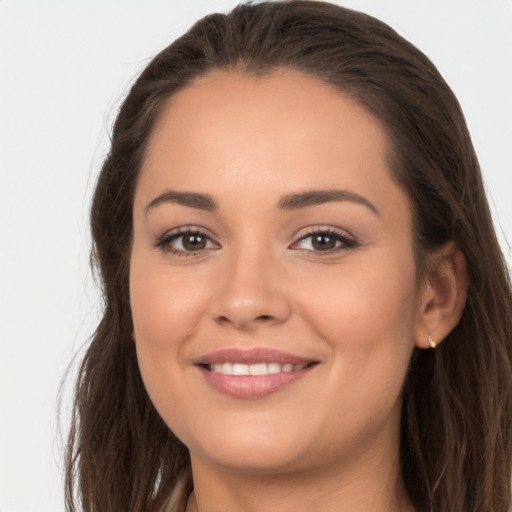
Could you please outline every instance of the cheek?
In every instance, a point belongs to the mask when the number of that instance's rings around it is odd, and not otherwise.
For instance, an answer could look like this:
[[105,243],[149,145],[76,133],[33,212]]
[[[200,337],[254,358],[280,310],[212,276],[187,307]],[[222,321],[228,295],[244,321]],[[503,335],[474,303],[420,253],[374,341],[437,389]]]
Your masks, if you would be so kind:
[[368,406],[366,410],[371,410],[371,406],[389,408],[399,397],[414,345],[414,335],[417,313],[417,298],[418,293],[413,258],[398,257],[393,254],[379,254],[372,263],[365,261],[337,269],[338,274],[317,278],[314,294],[304,288],[303,315],[308,317],[308,323],[316,328],[318,336],[327,343],[332,354],[333,374],[339,383],[338,389],[349,389],[352,397],[347,396],[347,400]]
[[166,419],[169,410],[185,407],[182,398],[187,396],[185,383],[178,378],[184,364],[183,347],[192,334],[201,312],[204,299],[201,300],[199,287],[192,286],[186,272],[171,272],[168,267],[160,262],[154,262],[143,253],[133,252],[130,269],[130,297],[137,355],[140,370],[144,383],[153,403],[161,415]]
[[360,340],[353,350],[373,347],[398,345],[405,338],[412,343],[417,310],[417,301],[418,293],[414,260],[411,250],[407,246],[394,251],[384,247],[370,251],[343,264],[327,273],[315,276],[315,288],[305,289],[303,294],[309,301],[310,306],[303,308],[318,315],[319,320],[311,322],[322,328],[326,338],[330,339],[334,345],[340,344],[349,348]]
[[324,403],[329,405],[326,413],[330,418],[327,428],[323,427],[323,435],[327,438],[343,437],[359,439],[363,446],[382,434],[383,425],[393,424],[397,428],[401,406],[401,394],[414,344],[414,329],[416,313],[415,295],[416,291],[414,266],[407,261],[396,261],[393,257],[387,262],[380,257],[374,265],[351,266],[340,270],[338,277],[317,281],[315,290],[323,289],[322,293],[304,295],[310,301],[303,303],[304,315],[308,315],[309,325],[315,326],[318,337],[328,344],[331,352],[330,386],[325,389]]
[[176,350],[178,341],[186,339],[204,308],[204,289],[194,283],[201,280],[201,275],[192,280],[187,272],[172,272],[165,264],[146,262],[133,255],[130,270],[130,299],[135,332],[138,339],[158,350]]

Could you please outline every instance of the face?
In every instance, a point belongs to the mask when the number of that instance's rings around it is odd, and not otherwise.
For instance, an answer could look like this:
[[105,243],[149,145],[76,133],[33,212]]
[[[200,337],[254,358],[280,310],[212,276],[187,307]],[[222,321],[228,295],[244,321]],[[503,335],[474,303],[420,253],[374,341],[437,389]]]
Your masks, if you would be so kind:
[[414,261],[410,207],[406,196],[392,178],[386,161],[387,139],[378,121],[352,100],[317,79],[284,70],[262,79],[233,72],[219,72],[203,77],[171,98],[152,136],[136,190],[133,215],[134,229],[130,271],[130,290],[137,354],[142,377],[151,399],[165,422],[190,450],[192,460],[240,470],[270,472],[316,467],[397,451],[402,387],[413,347],[418,317],[418,290]]

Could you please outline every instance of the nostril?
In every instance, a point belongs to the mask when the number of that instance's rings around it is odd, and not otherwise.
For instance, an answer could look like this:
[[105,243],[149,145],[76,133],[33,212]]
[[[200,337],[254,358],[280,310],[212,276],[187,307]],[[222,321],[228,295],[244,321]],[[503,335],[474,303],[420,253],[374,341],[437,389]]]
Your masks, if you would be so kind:
[[255,318],[256,323],[257,322],[270,322],[270,321],[275,319],[276,318],[271,315],[261,315]]

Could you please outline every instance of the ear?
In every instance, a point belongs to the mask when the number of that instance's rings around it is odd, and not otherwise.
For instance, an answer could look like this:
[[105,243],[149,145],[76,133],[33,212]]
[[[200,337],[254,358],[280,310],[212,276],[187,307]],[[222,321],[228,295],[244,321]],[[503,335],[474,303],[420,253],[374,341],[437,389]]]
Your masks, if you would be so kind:
[[420,348],[430,348],[429,335],[435,344],[439,344],[452,330],[460,320],[466,301],[469,279],[467,271],[465,258],[461,251],[457,248],[454,242],[449,242],[429,256],[427,262],[427,274],[424,279],[418,313],[419,317],[416,324],[415,337],[415,345]]

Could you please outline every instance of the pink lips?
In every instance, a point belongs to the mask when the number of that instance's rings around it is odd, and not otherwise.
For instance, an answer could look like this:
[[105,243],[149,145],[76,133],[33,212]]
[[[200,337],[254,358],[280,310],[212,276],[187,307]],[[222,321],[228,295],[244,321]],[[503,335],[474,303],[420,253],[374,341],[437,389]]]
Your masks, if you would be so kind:
[[[316,366],[315,361],[272,349],[253,349],[249,350],[231,349],[224,349],[201,356],[195,363],[208,384],[214,389],[224,394],[241,399],[255,399],[267,396],[289,386],[302,378]],[[263,375],[232,375],[220,372],[212,371],[213,364],[236,363],[246,365],[252,365],[260,363],[277,363],[282,365],[305,366],[301,369]]]

